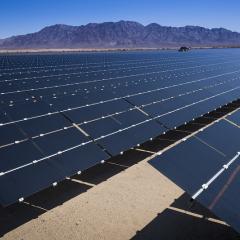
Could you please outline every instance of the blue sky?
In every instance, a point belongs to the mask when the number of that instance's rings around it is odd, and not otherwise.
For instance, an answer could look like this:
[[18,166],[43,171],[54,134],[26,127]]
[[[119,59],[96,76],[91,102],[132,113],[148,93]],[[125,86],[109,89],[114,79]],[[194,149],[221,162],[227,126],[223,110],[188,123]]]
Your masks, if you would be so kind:
[[72,25],[80,25],[92,22],[117,21],[120,20],[130,20],[137,21],[143,24],[148,24],[152,22],[156,22],[162,25],[173,26],[198,25],[205,27],[223,27],[240,32],[240,13],[239,15],[240,4],[240,0],[84,0],[0,0],[0,38],[4,38],[9,36],[33,32],[37,31],[46,26],[58,23],[62,23]]

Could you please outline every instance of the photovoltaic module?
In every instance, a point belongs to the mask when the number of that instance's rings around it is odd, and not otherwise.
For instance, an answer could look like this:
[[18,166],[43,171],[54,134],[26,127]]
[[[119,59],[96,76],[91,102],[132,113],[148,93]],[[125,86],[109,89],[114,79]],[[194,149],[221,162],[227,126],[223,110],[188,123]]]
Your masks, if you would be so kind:
[[240,92],[240,51],[236,49],[220,50],[195,50],[183,54],[173,51],[152,51],[96,53],[32,54],[0,55],[0,201],[1,205],[6,206],[23,199],[68,177],[81,172],[116,155],[121,154],[129,149],[139,145],[189,121],[239,98]]

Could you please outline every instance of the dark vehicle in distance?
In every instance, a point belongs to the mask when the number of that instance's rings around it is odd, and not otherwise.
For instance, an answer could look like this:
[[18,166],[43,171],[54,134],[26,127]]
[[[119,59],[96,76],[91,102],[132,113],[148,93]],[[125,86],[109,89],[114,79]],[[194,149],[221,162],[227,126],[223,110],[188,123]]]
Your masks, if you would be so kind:
[[185,46],[181,46],[183,47],[180,47],[178,51],[181,52],[185,52],[190,50],[190,48]]

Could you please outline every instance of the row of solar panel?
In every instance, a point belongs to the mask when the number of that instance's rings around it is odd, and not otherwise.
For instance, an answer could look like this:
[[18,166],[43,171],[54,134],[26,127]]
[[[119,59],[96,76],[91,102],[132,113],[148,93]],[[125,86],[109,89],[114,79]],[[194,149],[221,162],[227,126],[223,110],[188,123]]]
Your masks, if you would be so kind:
[[218,67],[205,69],[206,70],[196,71],[191,70],[183,74],[180,70],[174,74],[167,73],[160,75],[160,73],[146,76],[136,76],[105,79],[94,81],[88,81],[82,82],[65,80],[64,84],[56,84],[56,82],[38,82],[39,87],[34,87],[33,80],[29,81],[28,86],[14,83],[8,84],[4,82],[0,83],[1,90],[0,97],[1,103],[7,105],[12,104],[17,102],[28,101],[33,98],[38,98],[40,97],[44,100],[49,101],[53,101],[57,98],[66,99],[67,102],[68,98],[75,100],[77,104],[80,99],[85,100],[86,104],[90,104],[90,103],[116,97],[122,97],[147,91],[164,90],[173,90],[179,87],[192,88],[192,84],[201,86],[206,85],[210,82],[233,79],[239,76],[239,64],[237,65],[231,64],[222,69]]
[[[95,104],[78,106],[69,104],[76,104],[81,98],[72,97],[72,101],[66,101],[66,98],[56,100],[54,104],[51,103],[52,107],[41,101],[2,108],[1,127],[2,136],[0,146],[21,140],[23,137],[14,125],[16,124],[25,131],[28,136],[32,137],[65,128],[74,123],[80,126],[94,138],[102,136],[118,130],[146,120],[150,116],[159,120],[164,124],[172,128],[179,125],[178,123],[184,123],[181,118],[172,118],[171,115],[179,115],[179,112],[186,112],[183,116],[186,120],[190,120],[195,117],[203,114],[210,110],[232,101],[238,97],[239,90],[238,85],[238,79],[233,81],[223,82],[201,88],[180,87],[173,89],[144,94],[131,97],[127,97],[124,99],[113,99],[103,102],[99,102]],[[96,131],[101,125],[106,127],[102,127],[100,132]],[[64,118],[62,114],[69,119],[71,119],[71,123]],[[190,114],[188,118],[186,118],[186,113]],[[190,108],[194,111],[189,111]],[[90,132],[94,129],[93,133]],[[121,124],[119,127],[119,121]]]
[[[1,117],[17,116],[10,120],[17,121],[13,124],[8,120],[1,127],[2,133],[5,134],[4,140],[22,134],[22,139],[14,140],[14,144],[0,147],[0,153],[2,161],[0,165],[1,177],[1,189],[3,190],[0,198],[3,205],[6,205],[50,185],[51,183],[56,182],[109,158],[110,156],[95,144],[96,142],[106,149],[113,155],[117,155],[119,153],[159,135],[166,131],[164,127],[154,120],[159,120],[170,128],[183,124],[204,113],[228,102],[235,99],[239,95],[239,91],[233,91],[233,94],[226,94],[227,99],[220,96],[214,97],[211,92],[206,96],[207,93],[204,90],[200,103],[192,102],[200,99],[189,99],[188,105],[178,99],[174,102],[170,101],[169,105],[165,105],[166,101],[162,102],[163,105],[155,108],[155,111],[151,112],[152,117],[146,115],[123,100],[118,100],[116,104],[106,103],[104,107],[92,107],[92,111],[86,112],[84,108],[72,115],[65,113],[67,118],[58,112],[55,114],[30,120],[20,117],[33,117],[32,113],[28,116],[24,115],[27,111],[23,108],[21,113],[15,110]],[[85,121],[94,117],[100,117],[97,121],[89,122],[79,126],[88,134],[84,134],[72,125],[75,121]],[[130,109],[132,107],[132,110],[124,113],[102,118],[102,114],[107,114],[111,111]],[[38,115],[41,108],[48,106],[41,102],[36,102],[34,107],[30,105],[31,110],[37,111]],[[34,181],[28,182],[33,176],[28,173],[30,172],[38,178],[38,182],[34,177]],[[60,126],[58,130],[48,129],[56,125]],[[49,174],[47,179],[44,174]],[[40,170],[43,166],[45,171]],[[166,111],[164,115],[162,108]],[[44,124],[43,118],[47,122]],[[68,118],[73,121],[67,121]],[[13,186],[15,190],[12,191]]]
[[11,76],[6,77],[3,72],[0,81],[3,87],[7,87],[12,86],[14,90],[17,87],[22,87],[26,88],[30,83],[37,86],[44,87],[45,86],[41,84],[48,84],[54,81],[56,86],[56,81],[63,84],[67,82],[82,82],[88,79],[87,83],[95,80],[102,81],[106,81],[106,78],[111,78],[108,80],[119,79],[126,77],[137,77],[145,76],[150,74],[153,75],[161,74],[164,78],[170,74],[177,73],[181,75],[185,74],[189,75],[191,72],[195,72],[200,69],[205,70],[216,67],[223,68],[227,69],[227,67],[239,66],[239,59],[235,58],[233,59],[228,59],[220,60],[214,59],[205,61],[202,63],[197,61],[191,64],[187,62],[183,64],[174,64],[173,66],[169,64],[168,66],[164,67],[160,65],[141,66],[137,69],[131,67],[109,70],[102,69],[98,71],[93,71],[85,72],[81,69],[66,71],[62,73],[58,73],[54,72],[49,74],[50,73],[45,73],[41,76],[38,76],[35,72],[25,77],[21,72],[21,76],[17,77]]
[[[144,60],[145,62],[154,60],[169,61],[174,61],[180,59],[184,57],[175,51],[154,51],[149,52],[149,51],[136,52],[116,52],[87,53],[80,53],[46,54],[30,54],[20,55],[18,54],[0,55],[0,69],[10,69],[14,70],[18,68],[22,68],[26,69],[33,68],[37,69],[42,68],[48,68],[66,65],[79,64],[90,66],[92,65],[107,64],[139,62],[139,59]],[[193,51],[184,58],[203,57],[207,56],[210,57],[213,55],[207,51],[201,50],[203,51]],[[229,56],[229,51],[224,51],[218,52],[220,51],[213,51],[215,55],[222,57]],[[231,54],[234,55],[237,51],[231,51]]]
[[58,76],[69,76],[76,75],[80,78],[88,77],[89,79],[93,79],[97,76],[105,76],[118,77],[122,75],[126,75],[128,73],[135,74],[146,73],[147,70],[155,71],[161,69],[161,71],[171,71],[175,69],[182,68],[191,68],[199,66],[203,66],[220,64],[224,64],[229,62],[236,63],[239,59],[235,56],[226,59],[206,58],[190,59],[186,61],[186,59],[172,62],[163,62],[162,60],[148,61],[147,62],[143,61],[125,64],[126,63],[116,64],[95,66],[96,65],[90,66],[75,65],[71,66],[61,66],[53,68],[47,69],[32,69],[8,70],[2,70],[0,73],[0,81],[8,81],[25,80],[30,79],[34,77],[35,79],[50,78]]
[[240,146],[239,142],[240,136],[240,110],[232,114],[217,122],[211,126],[184,141],[149,162],[152,165],[191,195],[195,199],[208,208],[215,214],[240,232],[240,210],[239,206],[240,198],[239,190],[240,178]]
[[[73,83],[67,79],[72,85],[63,86],[57,85],[42,85],[41,89],[34,89],[35,79],[30,77],[27,81],[29,88],[21,88],[22,80],[14,80],[10,82],[0,82],[2,92],[0,96],[1,101],[0,112],[0,158],[3,159],[0,164],[0,190],[0,201],[2,205],[7,205],[50,185],[100,162],[140,144],[205,113],[239,98],[239,63],[234,63],[218,66],[210,66],[198,69],[193,68],[181,69],[168,73],[159,72],[155,77],[148,73],[136,76],[115,78],[90,81],[86,81],[81,92],[77,87],[82,81]],[[74,91],[74,94],[69,94],[65,91]],[[108,83],[103,85],[102,81]],[[42,171],[46,167],[46,172]]]
[[[9,69],[4,69],[0,70],[0,76],[1,78],[5,77],[10,79],[23,78],[33,74],[38,77],[47,73],[56,75],[58,72],[59,74],[68,72],[70,73],[74,70],[80,70],[80,73],[91,73],[95,72],[95,73],[107,71],[128,70],[138,68],[157,67],[155,66],[161,67],[162,70],[167,67],[167,69],[172,66],[186,67],[187,64],[188,68],[190,63],[192,67],[197,63],[206,64],[206,61],[210,63],[215,63],[216,59],[208,57],[202,57],[188,58],[186,62],[186,58],[179,59],[175,61],[171,59],[168,61],[163,61],[163,59],[154,60],[147,61],[141,60],[133,62],[129,61],[117,63],[104,63],[100,62],[99,64],[91,65],[82,65],[81,63],[75,64],[69,64],[53,66],[40,67],[36,68],[36,67]],[[233,57],[227,60],[236,60],[238,59]],[[225,62],[225,59],[220,59],[220,63]]]

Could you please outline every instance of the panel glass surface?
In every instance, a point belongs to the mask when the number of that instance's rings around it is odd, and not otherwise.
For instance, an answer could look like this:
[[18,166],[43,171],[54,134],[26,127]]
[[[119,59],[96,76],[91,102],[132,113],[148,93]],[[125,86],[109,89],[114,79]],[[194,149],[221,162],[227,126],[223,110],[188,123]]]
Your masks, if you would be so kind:
[[[94,165],[109,157],[101,148],[104,148],[113,155],[118,154],[159,135],[166,131],[160,122],[169,128],[176,127],[201,115],[211,111],[238,98],[240,94],[240,50],[236,49],[194,50],[184,54],[173,51],[133,51],[90,53],[12,54],[0,56],[0,141],[1,173],[39,159],[45,159],[42,164],[31,164],[29,168],[23,168],[0,177],[1,193],[7,188],[16,190],[16,194],[8,190],[6,196],[2,198],[4,203],[11,202],[19,197],[29,196],[30,194],[50,185],[54,181],[58,180]],[[212,142],[212,138],[206,135],[213,146],[217,148],[226,155],[230,155],[233,148],[227,146],[224,150],[222,142]],[[229,130],[232,137],[227,133],[222,134],[228,141],[233,141],[232,146],[236,147],[236,134]],[[16,180],[18,185],[19,192],[13,187]],[[46,175],[41,175],[40,171],[46,168]],[[85,136],[83,130],[90,136]],[[36,181],[35,176],[40,177]],[[203,141],[207,140],[202,136]]]
[[227,119],[231,121],[239,126],[240,126],[240,112],[238,109],[238,111],[234,113],[227,117]]
[[192,138],[181,143],[176,146],[165,152],[160,156],[150,161],[149,163],[166,176],[190,194],[194,194],[202,185],[206,180],[211,178],[222,166],[228,159],[217,152],[210,148],[205,144],[194,138]]
[[239,150],[240,129],[224,120],[219,121],[221,122],[216,123],[205,131],[201,132],[196,135],[199,138],[203,141],[206,142],[212,147],[223,153],[223,154],[229,158],[230,157],[236,154]]
[[[240,183],[240,159],[238,155],[239,149],[239,143],[240,135],[239,128],[225,120],[221,120],[220,122],[216,123],[183,142],[165,152],[160,156],[150,161],[150,164],[186,191],[192,196],[196,196],[196,201],[198,201],[213,212],[217,216],[229,224],[238,231],[240,231],[240,217],[238,209],[240,197],[238,193],[238,187]],[[198,191],[205,185],[207,187],[201,192]],[[229,164],[226,169],[226,164]]]

